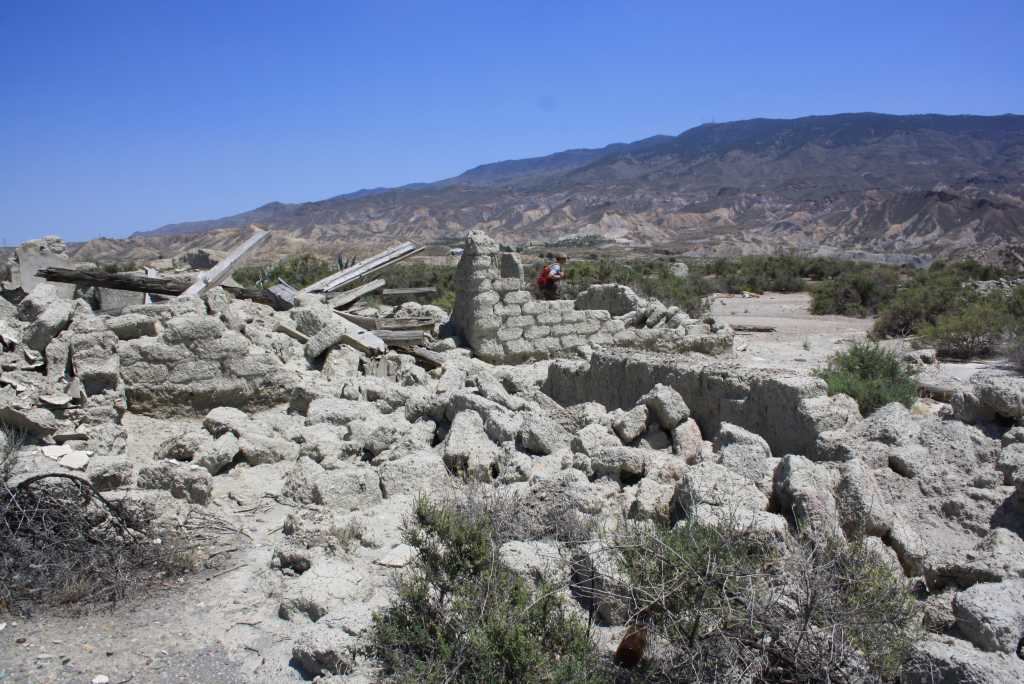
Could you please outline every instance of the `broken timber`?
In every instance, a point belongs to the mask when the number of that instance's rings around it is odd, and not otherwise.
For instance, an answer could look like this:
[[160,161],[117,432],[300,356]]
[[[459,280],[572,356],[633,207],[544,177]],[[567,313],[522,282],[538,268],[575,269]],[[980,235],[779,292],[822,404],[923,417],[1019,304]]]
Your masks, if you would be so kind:
[[289,306],[294,306],[294,305],[298,291],[288,283],[282,279],[278,278],[278,284],[268,288],[268,291],[279,297],[282,301],[287,302]]
[[431,331],[434,326],[433,320],[428,318],[376,318],[365,316],[361,316],[345,312],[338,311],[337,313],[347,320],[368,330],[412,330]]
[[199,296],[209,288],[219,286],[241,262],[254,250],[270,237],[270,232],[258,230],[243,243],[234,249],[222,260],[209,270],[199,274],[195,280],[185,291],[180,294],[179,298]]
[[357,280],[396,263],[423,250],[424,249],[410,242],[405,242],[382,252],[352,266],[331,275],[304,288],[302,293],[331,292]]
[[326,295],[330,304],[336,308],[344,307],[369,294],[383,287],[386,282],[382,278],[352,289],[341,292],[331,293]]
[[383,297],[407,297],[427,295],[434,295],[437,291],[435,287],[420,287],[416,288],[398,288],[384,289],[381,293]]
[[776,327],[768,325],[738,324],[730,325],[734,331],[740,333],[771,333],[776,332]]
[[410,348],[401,350],[410,354],[419,359],[432,368],[440,367],[445,363],[446,359],[445,355],[437,352],[431,351],[421,346],[414,346]]
[[[40,269],[36,272],[37,276],[52,282],[70,283],[79,285],[173,296],[178,296],[185,292],[192,283],[188,281],[131,274],[108,273],[100,270],[84,270],[52,267]],[[238,298],[251,300],[280,309],[290,308],[287,303],[270,291],[232,286],[221,286],[227,291]]]

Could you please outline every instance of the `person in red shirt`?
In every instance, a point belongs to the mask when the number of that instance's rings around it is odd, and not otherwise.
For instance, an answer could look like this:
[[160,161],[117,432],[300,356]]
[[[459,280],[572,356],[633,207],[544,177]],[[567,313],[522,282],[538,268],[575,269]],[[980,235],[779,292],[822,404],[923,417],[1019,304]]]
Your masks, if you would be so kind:
[[563,254],[557,254],[555,262],[545,265],[537,279],[537,284],[541,297],[545,300],[557,300],[560,296],[560,285],[565,276],[564,266],[568,259],[567,255]]

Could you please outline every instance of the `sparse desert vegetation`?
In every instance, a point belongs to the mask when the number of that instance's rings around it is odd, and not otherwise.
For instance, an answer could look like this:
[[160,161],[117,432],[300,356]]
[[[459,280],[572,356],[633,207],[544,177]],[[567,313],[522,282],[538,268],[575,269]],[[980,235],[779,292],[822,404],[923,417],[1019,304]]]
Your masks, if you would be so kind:
[[909,407],[917,397],[917,387],[913,372],[897,353],[870,342],[852,344],[847,350],[837,353],[830,358],[827,367],[817,371],[817,375],[827,382],[830,394],[845,394],[855,399],[862,414],[867,415],[888,404],[896,402]]

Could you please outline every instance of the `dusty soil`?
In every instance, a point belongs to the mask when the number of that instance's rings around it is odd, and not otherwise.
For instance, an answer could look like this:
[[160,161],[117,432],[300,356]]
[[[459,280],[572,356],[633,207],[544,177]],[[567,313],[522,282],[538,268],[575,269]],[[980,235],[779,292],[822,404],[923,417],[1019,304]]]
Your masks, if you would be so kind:
[[[212,556],[196,573],[176,581],[171,580],[119,606],[94,606],[85,615],[51,611],[20,619],[8,617],[0,636],[0,683],[89,683],[98,675],[105,675],[111,683],[137,683],[202,682],[211,684],[304,681],[299,671],[287,665],[295,625],[277,619],[266,599],[268,584],[273,583],[270,562],[274,545],[281,537],[282,520],[294,508],[276,501],[283,479],[284,464],[277,464],[281,477],[269,477],[245,466],[216,481],[218,492],[208,510],[239,533],[225,532],[207,546],[206,553]],[[151,458],[158,444],[176,432],[183,432],[200,421],[159,419],[126,414],[123,421],[129,432],[129,451],[137,458]]]
[[821,367],[830,355],[865,337],[872,324],[872,319],[861,319],[842,316],[816,316],[809,314],[810,295],[806,293],[770,293],[748,298],[742,296],[718,295],[713,296],[711,313],[718,320],[733,326],[769,326],[777,328],[774,332],[737,332],[735,343],[738,358],[745,364],[755,367],[783,367],[795,369],[811,369]]

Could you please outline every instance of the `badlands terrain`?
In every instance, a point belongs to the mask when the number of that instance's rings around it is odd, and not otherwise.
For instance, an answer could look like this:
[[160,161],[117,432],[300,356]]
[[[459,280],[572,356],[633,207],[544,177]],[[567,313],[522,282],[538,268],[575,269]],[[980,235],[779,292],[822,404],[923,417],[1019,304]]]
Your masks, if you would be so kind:
[[127,239],[97,239],[72,247],[78,260],[102,262],[157,259],[191,248],[227,249],[252,223],[268,229],[274,237],[263,249],[266,256],[313,251],[345,254],[402,240],[446,246],[458,245],[469,230],[481,229],[502,243],[521,246],[533,243],[603,249],[664,250],[693,255],[777,254],[780,250],[902,263],[925,263],[939,257],[974,255],[994,261],[1024,240],[1024,116],[959,116],[854,113],[786,119],[760,119],[704,124],[675,135],[660,135],[596,149],[569,150],[541,157],[484,164],[452,178],[394,188],[378,188],[298,203],[273,202],[232,216],[141,229]]
[[[0,496],[12,497],[28,479],[48,472],[77,476],[107,500],[148,502],[156,512],[150,545],[194,535],[189,571],[157,577],[117,605],[88,604],[83,612],[5,596],[7,614],[0,616],[0,682],[378,682],[388,674],[365,649],[378,615],[395,601],[395,578],[421,567],[417,548],[404,532],[422,494],[436,501],[481,496],[530,514],[537,524],[497,546],[497,561],[531,584],[545,582],[583,623],[599,657],[608,660],[651,606],[633,613],[613,589],[626,581],[600,557],[606,549],[594,541],[623,531],[700,525],[755,539],[790,559],[805,543],[861,547],[913,602],[914,640],[889,676],[909,683],[1024,681],[1024,378],[998,363],[945,369],[926,354],[914,357],[952,391],[907,408],[893,403],[864,418],[853,399],[829,392],[810,371],[866,333],[870,320],[809,316],[805,294],[715,298],[709,319],[699,320],[612,283],[593,287],[572,301],[538,302],[531,294],[517,257],[476,231],[465,240],[453,313],[415,303],[350,309],[365,317],[430,319],[429,362],[398,347],[379,353],[352,345],[358,331],[320,293],[302,294],[288,311],[237,299],[218,286],[204,293],[97,312],[93,292],[38,282],[18,304],[0,299],[0,417],[10,469]],[[835,681],[879,681],[837,632],[815,626],[807,640],[843,652],[827,672]],[[566,515],[601,533],[585,541],[565,534]],[[648,662],[672,652],[654,620]],[[778,608],[804,606],[799,590],[786,584]],[[770,332],[737,332],[743,325],[775,328]],[[630,676],[621,659],[611,679]]]

